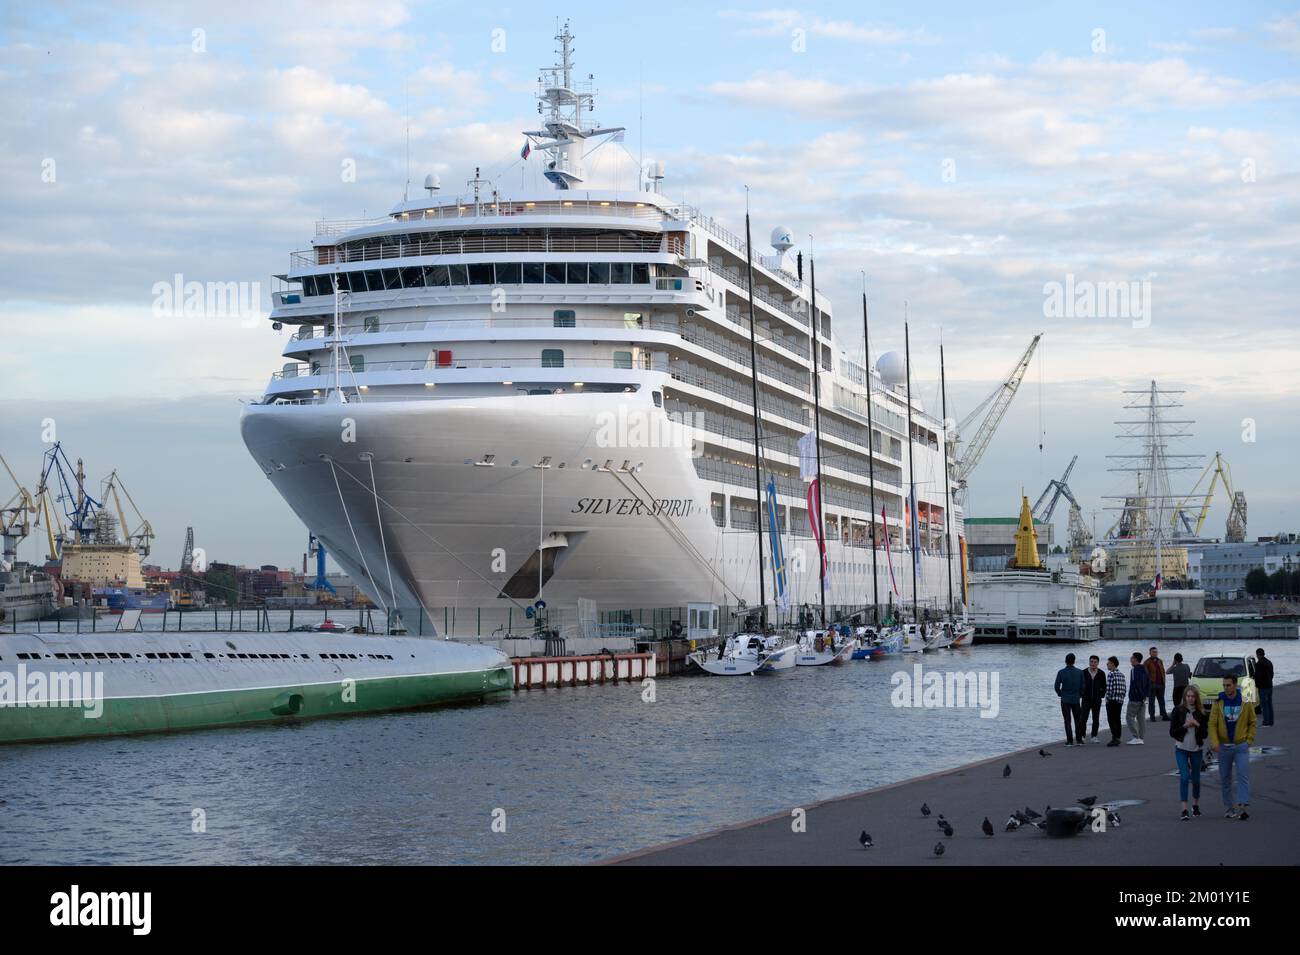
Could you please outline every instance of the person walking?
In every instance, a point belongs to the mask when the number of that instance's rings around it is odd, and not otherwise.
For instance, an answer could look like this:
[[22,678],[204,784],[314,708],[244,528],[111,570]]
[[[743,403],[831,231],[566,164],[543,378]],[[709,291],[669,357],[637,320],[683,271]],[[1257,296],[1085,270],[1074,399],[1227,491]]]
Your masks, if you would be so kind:
[[1163,661],[1159,658],[1157,648],[1153,646],[1149,648],[1149,655],[1145,664],[1151,687],[1148,697],[1149,718],[1153,721],[1157,720],[1156,713],[1156,705],[1158,701],[1160,713],[1159,720],[1169,721],[1164,696],[1166,680],[1166,673]]
[[[1179,796],[1181,804],[1180,821],[1187,821],[1193,816],[1202,816],[1199,805],[1203,747],[1208,731],[1208,715],[1205,711],[1199,689],[1192,684],[1184,688],[1184,695],[1172,711],[1170,735],[1175,741],[1175,755],[1179,776]],[[1188,795],[1190,783],[1192,806],[1190,816],[1188,810]]]
[[1118,657],[1110,656],[1107,661],[1105,701],[1109,728],[1112,739],[1105,745],[1114,747],[1120,745],[1121,727],[1121,715],[1126,695],[1126,683],[1125,678],[1119,667]]
[[1255,681],[1258,692],[1260,705],[1260,722],[1262,726],[1274,726],[1273,691],[1274,668],[1272,661],[1266,659],[1263,647],[1256,649]]
[[1131,667],[1128,691],[1128,702],[1126,716],[1130,734],[1129,745],[1142,745],[1144,741],[1146,718],[1146,708],[1150,692],[1150,681],[1148,673],[1142,662],[1141,652],[1134,652],[1130,657]]
[[1076,737],[1079,742],[1083,742],[1089,715],[1092,723],[1091,734],[1089,738],[1092,743],[1100,743],[1098,736],[1101,707],[1106,698],[1107,676],[1099,667],[1100,659],[1098,655],[1090,655],[1088,667],[1082,671],[1083,687],[1078,714]]
[[[1239,690],[1236,676],[1228,675],[1223,678],[1223,690],[1217,697],[1209,718],[1209,737],[1212,749],[1218,756],[1222,797],[1225,808],[1225,818],[1245,820],[1249,818],[1249,747],[1254,740],[1256,729],[1256,717],[1254,707]],[[1232,798],[1234,773],[1237,797],[1235,803]]]
[[1075,727],[1079,728],[1080,736],[1078,743],[1083,744],[1079,713],[1083,683],[1083,673],[1074,666],[1076,657],[1072,652],[1065,656],[1066,666],[1059,670],[1056,676],[1054,688],[1059,700],[1066,733],[1066,746],[1075,746]]
[[1173,664],[1167,670],[1168,680],[1173,684],[1173,690],[1171,698],[1171,705],[1176,706],[1182,703],[1185,689],[1191,683],[1191,669],[1183,660],[1182,653],[1174,653]]

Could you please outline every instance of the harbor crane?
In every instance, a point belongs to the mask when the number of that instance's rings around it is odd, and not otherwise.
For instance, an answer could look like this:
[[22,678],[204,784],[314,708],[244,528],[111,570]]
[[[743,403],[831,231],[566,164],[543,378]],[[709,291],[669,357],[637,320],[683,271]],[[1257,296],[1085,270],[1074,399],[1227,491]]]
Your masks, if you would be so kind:
[[1071,560],[1077,560],[1092,544],[1092,534],[1082,516],[1082,509],[1068,485],[1068,479],[1078,461],[1078,455],[1074,455],[1071,461],[1060,478],[1051,480],[1034,506],[1032,511],[1034,518],[1045,524],[1049,523],[1059,501],[1063,496],[1069,503],[1068,533]]
[[[115,469],[103,483],[102,497],[106,500],[111,499],[114,504],[124,542],[133,547],[143,559],[149,555],[155,534],[149,521],[142,515]],[[138,522],[135,526],[135,530],[130,530],[132,525],[128,522],[126,512],[122,505],[121,496],[124,496],[131,507]]]
[[[1247,507],[1244,493],[1233,490],[1230,469],[1220,453],[1216,452],[1214,458],[1206,467],[1189,494],[1173,512],[1172,520],[1173,530],[1177,533],[1181,523],[1183,531],[1193,537],[1200,536],[1212,502],[1216,485],[1221,481],[1225,492],[1228,496],[1230,509],[1225,528],[1225,542],[1239,543],[1244,541],[1247,527]],[[1194,506],[1193,501],[1200,498],[1202,504],[1194,523],[1189,508]],[[1199,494],[1199,488],[1208,476],[1211,480],[1202,499]]]
[[979,463],[1018,389],[1042,336],[1040,332],[1034,336],[1005,380],[1001,383],[972,410],[955,428],[950,438],[954,447],[961,440],[960,436],[978,423],[973,435],[960,453],[954,455],[957,462],[957,492],[964,499],[969,477]]
[[17,478],[5,459],[0,454],[0,462],[15,487],[16,491],[0,509],[0,535],[3,545],[3,552],[0,558],[0,572],[6,573],[14,568],[17,560],[17,545],[31,533],[32,519],[39,512],[34,498]]

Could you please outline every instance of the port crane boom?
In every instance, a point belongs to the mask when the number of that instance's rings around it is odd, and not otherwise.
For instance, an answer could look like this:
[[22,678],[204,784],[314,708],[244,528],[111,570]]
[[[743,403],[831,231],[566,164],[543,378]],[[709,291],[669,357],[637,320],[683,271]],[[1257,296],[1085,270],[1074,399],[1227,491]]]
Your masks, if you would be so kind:
[[[955,435],[959,435],[980,421],[977,429],[958,458],[958,489],[964,492],[970,475],[980,461],[1019,387],[1042,335],[1035,335],[1006,379],[1000,384],[969,414],[957,426]],[[961,439],[955,436],[954,443]]]
[[[102,495],[106,500],[111,497],[115,505],[124,542],[134,547],[142,557],[147,557],[151,549],[151,543],[155,535],[150,522],[144,518],[115,469],[104,482],[104,491]],[[139,522],[134,531],[130,530],[131,525],[128,521],[118,490],[126,498]]]
[[[1246,525],[1246,504],[1244,494],[1233,491],[1230,468],[1217,451],[1214,459],[1210,462],[1185,499],[1173,512],[1173,531],[1178,532],[1177,524],[1181,523],[1186,532],[1195,537],[1200,536],[1212,502],[1216,485],[1221,481],[1230,503],[1230,511],[1226,527],[1225,540],[1239,542],[1244,540]],[[1202,500],[1201,507],[1194,525],[1189,514],[1189,505],[1193,506],[1193,499],[1199,497],[1198,491],[1208,475],[1210,482]]]
[[0,509],[0,538],[3,538],[3,562],[0,566],[0,571],[6,571],[13,568],[17,558],[17,545],[31,533],[31,517],[37,514],[37,507],[35,501],[30,493],[17,478],[5,459],[0,454],[0,462],[16,489],[15,493]]

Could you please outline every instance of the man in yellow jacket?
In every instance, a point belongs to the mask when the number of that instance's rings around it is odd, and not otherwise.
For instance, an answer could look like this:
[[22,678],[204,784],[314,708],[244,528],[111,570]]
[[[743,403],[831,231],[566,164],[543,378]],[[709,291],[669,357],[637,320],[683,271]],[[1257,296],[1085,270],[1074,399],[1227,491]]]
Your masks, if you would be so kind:
[[[1212,748],[1218,755],[1222,797],[1225,808],[1225,818],[1245,820],[1249,818],[1249,747],[1254,741],[1256,730],[1256,716],[1253,704],[1246,700],[1238,687],[1236,677],[1230,675],[1223,678],[1223,690],[1215,700],[1209,719],[1209,740]],[[1237,801],[1232,801],[1232,787],[1234,771],[1236,778]]]

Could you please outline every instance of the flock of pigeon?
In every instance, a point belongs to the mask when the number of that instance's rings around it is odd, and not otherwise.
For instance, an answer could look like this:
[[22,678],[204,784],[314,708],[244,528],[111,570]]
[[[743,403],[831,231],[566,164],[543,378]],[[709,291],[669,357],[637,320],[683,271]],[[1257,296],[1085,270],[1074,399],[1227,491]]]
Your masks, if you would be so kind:
[[[1032,827],[1041,831],[1046,829],[1044,821],[1052,806],[1045,807],[1044,813],[1040,813],[1027,806],[1023,811],[1013,810],[1004,827],[1004,832],[1013,832],[1025,827]],[[936,821],[945,838],[952,838],[955,833],[954,825],[940,812]],[[1106,806],[1107,827],[1118,827],[1121,823],[1119,815],[1110,807]],[[1089,811],[1095,806],[1098,796],[1092,795],[1077,799],[1077,805]],[[859,836],[860,847],[868,850],[874,848],[874,840],[864,829]],[[981,829],[986,838],[992,838],[996,830],[987,815],[982,822]],[[933,854],[937,857],[943,856],[946,850],[944,842],[938,841],[933,848]],[[920,809],[922,817],[928,818],[934,813],[924,801]],[[1011,777],[1011,764],[1005,764],[1002,774],[1003,778]],[[1045,758],[1053,755],[1040,748],[1039,755]]]

